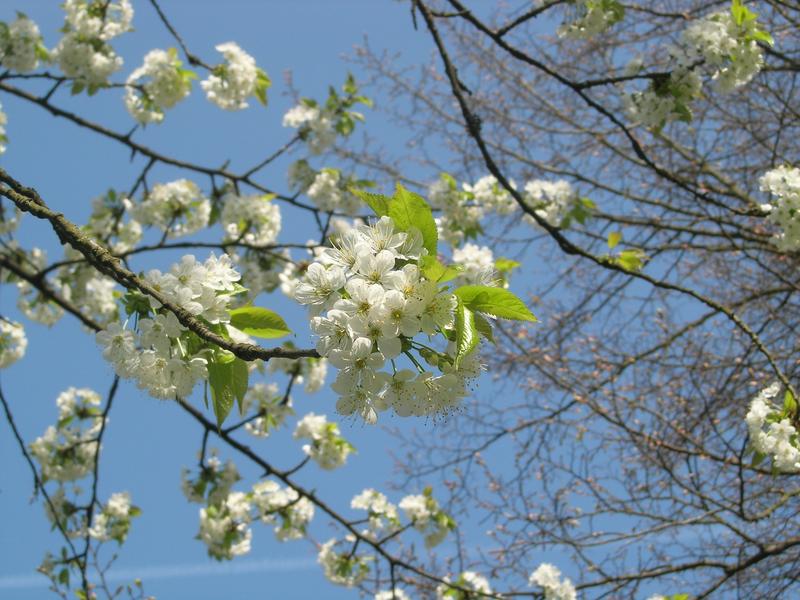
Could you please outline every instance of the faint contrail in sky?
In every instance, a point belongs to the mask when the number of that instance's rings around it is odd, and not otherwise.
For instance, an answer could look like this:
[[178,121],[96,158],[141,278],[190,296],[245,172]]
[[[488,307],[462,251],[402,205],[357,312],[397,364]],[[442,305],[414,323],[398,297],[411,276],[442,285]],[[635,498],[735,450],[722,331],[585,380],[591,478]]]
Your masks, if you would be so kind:
[[[106,576],[107,581],[123,582],[130,582],[137,578],[142,579],[145,584],[150,580],[204,576],[214,576],[262,572],[293,571],[315,568],[317,562],[311,558],[277,559],[266,558],[228,563],[208,563],[180,564],[111,569]],[[49,581],[44,575],[0,575],[0,589],[43,587],[48,585]]]

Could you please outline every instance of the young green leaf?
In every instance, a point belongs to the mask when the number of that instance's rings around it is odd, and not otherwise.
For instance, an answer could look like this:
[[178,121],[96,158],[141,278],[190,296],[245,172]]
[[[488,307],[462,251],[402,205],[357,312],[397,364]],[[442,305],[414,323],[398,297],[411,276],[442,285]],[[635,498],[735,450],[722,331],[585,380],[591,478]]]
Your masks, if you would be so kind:
[[291,329],[286,324],[284,320],[276,313],[266,308],[251,306],[244,306],[230,311],[231,319],[231,325],[249,335],[257,337],[271,339],[283,337],[291,333]]
[[486,317],[479,313],[474,313],[474,316],[476,328],[479,334],[494,345],[496,344],[493,334],[491,323]]
[[614,249],[619,243],[622,239],[622,234],[619,232],[612,232],[608,234],[608,240],[607,242],[609,249]]
[[482,312],[496,317],[514,320],[537,322],[537,318],[533,314],[517,296],[506,289],[494,287],[471,285],[457,288],[454,293],[464,304],[469,309],[478,312]]
[[423,245],[428,251],[430,255],[435,256],[437,252],[438,233],[435,221],[430,206],[422,197],[408,190],[398,183],[395,194],[388,206],[388,214],[393,220],[397,228],[401,231],[407,231],[412,227],[416,227],[422,235]]
[[247,362],[237,357],[231,364],[231,381],[233,393],[237,401],[240,414],[244,414],[244,397],[248,389],[249,381],[249,370]]
[[388,208],[391,198],[379,194],[368,192],[355,188],[351,188],[351,192],[365,202],[373,211],[378,217],[389,215]]
[[467,308],[462,300],[458,299],[455,315],[456,351],[454,366],[458,368],[461,362],[468,354],[474,350],[478,343],[479,339],[478,331],[476,327],[474,312]]
[[218,426],[221,427],[231,410],[234,402],[235,396],[233,381],[233,365],[234,361],[221,363],[217,362],[212,362],[208,364],[208,380],[211,391],[212,399],[212,403]]

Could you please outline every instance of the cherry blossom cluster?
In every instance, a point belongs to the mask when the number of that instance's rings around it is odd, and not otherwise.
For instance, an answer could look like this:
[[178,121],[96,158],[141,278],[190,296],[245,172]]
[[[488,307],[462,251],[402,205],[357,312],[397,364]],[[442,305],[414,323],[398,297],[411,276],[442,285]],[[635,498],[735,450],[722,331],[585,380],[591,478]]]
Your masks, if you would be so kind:
[[43,481],[53,480],[60,482],[74,481],[88,475],[93,468],[99,447],[97,436],[103,424],[103,419],[99,407],[101,403],[100,396],[91,389],[71,387],[59,395],[56,401],[59,412],[57,425],[48,427],[43,435],[37,438],[30,446],[31,455],[40,463]]
[[[488,580],[479,574],[472,571],[463,571],[454,582],[452,581],[453,586],[445,584],[440,584],[436,589],[436,596],[437,600],[469,600],[474,596],[468,592],[475,592],[478,594],[492,594],[492,590]],[[445,577],[445,581],[450,583],[449,578]]]
[[423,494],[407,496],[401,500],[399,507],[404,511],[406,516],[411,522],[414,528],[423,534],[426,547],[431,548],[441,543],[448,533],[455,528],[456,524],[452,517],[440,508],[439,504],[433,496],[431,488],[424,488]]
[[48,60],[48,54],[43,42],[39,29],[36,23],[23,14],[18,14],[17,18],[9,24],[0,21],[0,64],[6,69],[20,73],[29,72],[37,68],[40,60]]
[[328,212],[335,212],[348,215],[355,215],[363,207],[363,203],[353,194],[349,190],[354,182],[348,178],[344,178],[338,169],[324,168],[316,174],[305,190],[306,194],[320,210]]
[[398,514],[397,508],[394,504],[390,503],[385,495],[373,489],[366,489],[352,499],[350,508],[367,511],[368,517],[368,528],[361,534],[376,540],[399,529],[401,525]]
[[[17,302],[17,307],[24,316],[33,321],[49,326],[55,324],[63,315],[63,309],[49,299],[25,279],[16,277],[8,273],[3,273],[4,281],[15,283],[19,294]],[[35,247],[29,251],[25,251],[17,246],[14,240],[9,245],[14,260],[27,272],[33,275],[42,271],[47,264],[47,255],[45,250]]]
[[92,211],[87,224],[84,228],[97,240],[105,244],[115,253],[123,253],[132,249],[142,239],[142,224],[132,218],[124,221],[123,216],[130,213],[134,206],[131,200],[116,193],[113,189],[104,195],[92,199]]
[[[577,193],[568,181],[562,180],[551,181],[543,180],[532,180],[527,182],[524,188],[524,195],[526,202],[538,216],[554,227],[561,227],[568,214],[580,201]],[[525,220],[535,226],[535,221],[530,215],[526,215]]]
[[[507,192],[497,186],[496,178],[487,175],[473,185],[465,184],[459,189],[456,180],[447,173],[442,173],[439,179],[428,187],[428,198],[432,206],[441,211],[441,216],[436,219],[440,237],[454,247],[462,243],[466,238],[475,237],[482,232],[481,222],[487,215],[490,206],[502,206],[504,211],[509,212],[513,211],[513,205],[506,202]],[[476,198],[474,190],[480,192],[480,199]],[[502,200],[496,200],[494,195],[500,195]]]
[[193,72],[183,68],[175,49],[171,47],[169,50],[153,49],[145,56],[143,65],[132,72],[128,77],[124,99],[127,110],[135,120],[144,124],[161,122],[164,118],[164,111],[174,106],[191,92],[191,80],[196,76]]
[[298,133],[306,143],[309,150],[312,154],[320,154],[329,148],[336,139],[336,133],[333,115],[328,111],[319,108],[316,103],[304,102],[290,109],[283,117],[283,126],[298,129]]
[[95,516],[93,525],[89,530],[89,535],[100,541],[107,541],[114,540],[121,544],[126,540],[131,524],[131,518],[138,516],[141,510],[131,504],[131,498],[129,492],[119,492],[111,495],[109,499]]
[[575,588],[571,581],[567,578],[561,579],[561,571],[556,567],[548,563],[542,563],[531,575],[528,583],[532,586],[537,585],[543,588],[544,596],[544,600],[576,600],[577,596]]
[[245,430],[253,436],[262,438],[268,437],[273,430],[282,426],[286,418],[294,414],[290,397],[285,398],[279,392],[277,384],[273,383],[257,383],[249,387],[242,403],[242,413],[247,415],[253,408],[256,416],[245,424]]
[[82,260],[83,256],[77,251],[69,247],[65,247],[65,258],[69,261],[74,261],[59,268],[52,282],[61,292],[62,297],[69,301],[104,325],[118,318],[117,284],[114,280],[101,274],[94,268]]
[[355,451],[355,447],[342,437],[338,425],[334,422],[329,422],[325,415],[317,415],[313,413],[308,413],[298,422],[293,435],[295,439],[306,439],[310,442],[302,447],[304,453],[317,463],[320,467],[326,470],[332,470],[344,465],[348,456]]
[[648,89],[627,95],[624,101],[631,118],[658,132],[667,122],[680,121],[690,122],[692,118],[691,103],[701,96],[702,86],[701,72],[708,74],[722,93],[728,93],[748,83],[761,69],[764,63],[763,54],[759,42],[772,45],[773,41],[770,35],[759,28],[755,14],[748,10],[740,0],[733,0],[729,11],[716,12],[693,22],[683,31],[679,46],[665,49],[674,67],[668,76],[651,77]]
[[306,535],[306,529],[314,514],[313,504],[306,498],[301,496],[292,488],[283,488],[271,479],[255,483],[250,492],[232,491],[232,486],[240,479],[234,464],[229,461],[223,466],[220,460],[212,453],[194,480],[188,477],[188,472],[184,472],[183,487],[186,497],[192,502],[206,504],[199,512],[200,520],[199,538],[206,544],[210,556],[218,560],[229,560],[236,556],[249,553],[252,537],[251,524],[256,521],[274,525],[275,536],[281,541],[300,539]]
[[0,369],[5,368],[18,361],[24,356],[27,346],[28,341],[23,327],[20,323],[2,318],[0,321]]
[[[352,547],[356,537],[349,533],[343,540],[331,539],[321,545],[318,556],[318,562],[322,566],[326,579],[335,584],[350,587],[356,586],[365,580],[370,571],[370,563],[375,559],[372,555],[354,553]],[[336,549],[342,546],[347,546],[340,551]]]
[[616,0],[577,0],[572,2],[575,18],[559,27],[557,32],[559,37],[578,39],[589,39],[606,30],[624,18],[624,9],[621,3]]
[[122,67],[123,61],[108,43],[113,38],[132,29],[133,8],[128,0],[109,2],[101,0],[66,0],[63,6],[66,13],[65,34],[51,54],[52,59],[57,62],[66,76],[75,79],[74,91],[80,91],[86,86],[90,92],[108,83],[108,77]]
[[192,234],[207,226],[211,212],[210,200],[204,196],[198,186],[190,180],[181,179],[168,183],[155,185],[141,202],[131,205],[130,212],[133,218],[143,225],[149,225],[157,227],[166,233],[167,237],[178,237]]
[[[423,369],[410,352],[413,347],[438,364],[439,354],[412,340],[420,332],[434,337],[442,330],[453,326],[456,298],[422,274],[419,263],[425,252],[420,231],[413,227],[409,232],[396,231],[392,218],[385,216],[372,225],[359,225],[341,234],[308,268],[302,281],[295,289],[295,299],[310,308],[312,331],[319,337],[316,350],[340,370],[332,387],[340,396],[336,410],[343,415],[359,414],[366,422],[375,423],[378,413],[391,408],[400,416],[433,414],[451,409],[466,393],[467,382],[478,376],[481,369],[476,353],[471,353],[457,369],[452,363],[453,355],[443,354],[440,377]],[[394,368],[391,374],[380,370],[388,364],[393,366],[402,353],[415,363],[418,372]]]
[[748,428],[751,448],[755,451],[757,460],[762,460],[767,457],[772,457],[775,470],[782,472],[800,472],[800,449],[798,449],[798,433],[792,422],[797,413],[797,405],[790,392],[786,391],[783,409],[776,408],[772,402],[779,394],[781,387],[779,383],[774,383],[761,391],[752,401],[745,419]]
[[718,89],[725,94],[748,83],[761,69],[764,63],[763,52],[757,41],[771,43],[771,38],[759,29],[755,14],[750,12],[739,2],[739,8],[741,16],[737,15],[736,2],[734,2],[734,9],[727,11],[716,12],[693,22],[682,33],[682,42],[686,52],[686,63],[702,61],[702,68],[710,73]]
[[800,248],[800,169],[782,165],[765,173],[759,180],[761,190],[770,192],[774,198],[771,203],[762,205],[763,210],[768,211],[768,220],[780,229],[780,233],[773,238],[777,247],[784,251],[794,251]]
[[266,90],[271,82],[264,72],[257,67],[255,59],[244,51],[234,41],[216,45],[215,49],[223,55],[225,62],[215,67],[207,79],[201,82],[201,87],[206,93],[208,100],[225,110],[240,110],[248,107],[247,99],[254,95],[263,94],[261,101],[266,104]]
[[411,600],[411,598],[405,591],[400,588],[396,588],[389,590],[382,590],[375,594],[375,600]]
[[283,126],[297,129],[299,138],[304,141],[309,152],[313,155],[321,154],[330,148],[338,135],[349,136],[355,128],[356,122],[365,120],[363,114],[352,109],[357,103],[372,107],[372,101],[359,93],[358,87],[352,75],[348,75],[340,95],[332,86],[324,105],[311,98],[302,98],[299,104],[290,109],[283,117]]
[[256,195],[240,196],[232,192],[226,192],[222,198],[222,206],[220,218],[225,234],[225,240],[241,242],[254,246],[264,246],[274,243],[281,229],[281,218],[280,207],[275,203],[271,202],[271,195]]
[[[489,214],[494,213],[502,216],[512,214],[518,209],[517,201],[490,175],[484,176],[473,185],[464,182],[459,190],[457,181],[447,173],[442,173],[439,179],[428,187],[428,192],[431,205],[441,211],[441,216],[436,219],[440,237],[456,248],[468,238],[476,238],[482,231],[481,223]],[[562,180],[551,181],[535,179],[527,182],[523,188],[523,199],[538,215],[552,225],[557,227],[568,226],[570,214],[576,213],[588,216],[593,204],[586,199],[580,198],[569,182]],[[537,222],[529,215],[524,215],[524,221],[535,226]],[[515,183],[510,181],[512,188],[516,189]]]
[[[214,350],[182,325],[173,313],[166,310],[152,297],[146,298],[139,294],[129,293],[128,298],[130,311],[139,315],[136,333],[115,321],[95,336],[104,357],[111,362],[119,376],[136,380],[139,387],[146,390],[154,397],[165,399],[187,397],[198,381],[207,378],[207,366]],[[230,319],[228,309],[231,295],[238,291],[236,284],[240,276],[232,267],[226,254],[218,258],[213,254],[203,263],[199,263],[193,255],[186,255],[166,273],[154,269],[145,274],[144,279],[173,303],[212,324],[225,323]]]

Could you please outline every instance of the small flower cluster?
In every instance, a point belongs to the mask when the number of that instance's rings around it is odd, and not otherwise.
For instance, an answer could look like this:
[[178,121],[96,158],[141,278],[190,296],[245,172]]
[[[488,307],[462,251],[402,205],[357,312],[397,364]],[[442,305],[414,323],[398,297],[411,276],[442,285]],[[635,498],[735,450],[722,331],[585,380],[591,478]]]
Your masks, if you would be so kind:
[[759,180],[761,190],[770,192],[774,197],[773,203],[762,205],[762,209],[769,211],[768,220],[780,228],[781,232],[775,236],[774,241],[777,247],[783,251],[794,251],[800,248],[800,169],[782,166],[765,173]]
[[410,495],[402,499],[399,505],[415,528],[424,535],[425,544],[428,549],[441,543],[448,533],[455,528],[456,524],[452,517],[440,508],[439,504],[433,496],[431,488],[426,488],[421,495]]
[[138,516],[142,512],[137,507],[131,505],[131,498],[129,492],[121,492],[113,494],[95,517],[93,525],[89,530],[89,535],[98,540],[103,541],[113,540],[121,544],[125,541],[131,525],[131,518]]
[[454,247],[463,242],[466,238],[475,237],[482,232],[481,222],[486,216],[487,208],[478,202],[471,190],[478,189],[481,193],[482,200],[486,201],[489,195],[488,206],[499,205],[506,207],[505,203],[495,202],[491,197],[491,192],[497,191],[496,180],[491,175],[483,178],[473,186],[464,183],[460,191],[455,179],[447,173],[442,173],[439,179],[428,187],[428,197],[432,206],[442,211],[442,215],[436,219],[440,237]]
[[533,586],[537,585],[543,588],[544,596],[544,600],[576,600],[576,591],[574,586],[568,578],[561,579],[561,573],[558,568],[548,563],[542,563],[531,575],[529,579],[529,585]]
[[332,539],[323,544],[320,548],[318,556],[318,562],[323,568],[325,577],[332,583],[348,587],[356,586],[366,579],[370,571],[370,563],[375,557],[356,553],[351,550],[347,551],[337,551],[336,547],[348,542],[352,545],[355,541],[354,536],[348,535],[344,541]]
[[168,51],[157,49],[152,50],[145,56],[143,65],[132,72],[128,78],[124,99],[126,107],[131,116],[142,124],[163,122],[165,109],[170,109],[191,92],[191,82],[195,75],[192,71],[183,68],[175,49],[171,47]]
[[[128,293],[128,313],[138,313],[138,335],[115,322],[96,334],[96,340],[103,350],[103,356],[112,363],[117,373],[122,377],[135,379],[140,388],[145,389],[154,397],[164,399],[188,397],[198,380],[207,378],[207,367],[211,350],[197,336],[182,325],[174,314],[165,310],[154,298],[132,293]],[[229,258],[225,255],[218,258],[212,254],[204,263],[198,263],[193,255],[187,255],[166,274],[153,269],[144,276],[145,281],[161,292],[170,301],[212,324],[229,322],[228,307],[231,295],[237,292],[236,283],[240,276],[231,266]]]
[[156,184],[141,202],[132,206],[130,211],[134,219],[145,225],[156,226],[167,234],[167,237],[178,237],[192,234],[207,226],[211,212],[211,205],[209,199],[204,196],[199,188],[194,182],[185,179],[181,179],[164,184]]
[[255,59],[244,51],[234,42],[228,42],[215,47],[224,57],[226,62],[215,67],[207,79],[201,82],[201,87],[206,93],[208,100],[225,110],[240,110],[248,107],[246,100],[253,95],[259,95],[262,103],[266,104],[266,90],[271,82],[264,72],[257,67]]
[[83,256],[68,245],[65,249],[65,258],[69,261],[75,261],[59,268],[52,282],[61,290],[61,295],[101,323],[107,323],[118,318],[118,310],[116,284],[114,280],[101,274],[93,267],[82,261]]
[[304,141],[311,154],[320,154],[330,148],[338,135],[349,136],[355,128],[356,121],[364,121],[363,114],[351,109],[357,104],[372,105],[371,99],[358,94],[358,87],[352,75],[348,75],[345,83],[342,87],[343,95],[339,94],[334,88],[330,88],[329,95],[324,105],[320,105],[314,99],[302,98],[299,104],[289,110],[283,117],[283,126],[297,129],[299,137]]
[[[578,195],[569,182],[562,180],[551,181],[541,180],[532,180],[527,182],[524,188],[524,196],[527,204],[532,208],[538,216],[554,227],[561,227],[567,216],[579,201]],[[526,215],[525,220],[535,226],[535,221],[530,215]]]
[[676,67],[666,78],[654,79],[651,84],[646,90],[634,92],[623,97],[628,112],[632,119],[641,123],[646,127],[658,131],[668,122],[677,121],[691,122],[692,116],[690,103],[701,95],[702,81],[697,71],[684,66]]
[[105,195],[96,197],[92,201],[92,212],[88,222],[84,229],[97,240],[105,244],[115,253],[124,253],[133,248],[142,239],[142,226],[136,219],[123,220],[123,216],[132,209],[134,205],[129,199],[118,194],[113,190],[109,190]]
[[757,41],[771,43],[771,37],[758,29],[755,15],[741,5],[740,7],[746,14],[737,15],[737,9],[714,13],[691,23],[682,33],[682,41],[687,53],[686,63],[702,61],[704,70],[711,72],[712,78],[721,92],[728,93],[748,83],[761,69],[764,63],[763,52]]
[[351,500],[351,508],[359,510],[366,510],[368,514],[368,529],[363,534],[374,539],[378,539],[382,536],[393,532],[401,527],[396,506],[388,501],[385,495],[373,489],[366,489]]
[[473,285],[492,286],[497,285],[498,275],[496,271],[494,255],[491,249],[486,246],[480,247],[474,244],[468,243],[462,247],[453,249],[452,262],[460,267],[459,275],[453,281],[458,285]]
[[[6,272],[5,281],[15,282],[19,293],[17,307],[28,319],[45,325],[49,327],[56,323],[63,315],[63,309],[52,301],[26,280],[22,278],[15,278]],[[35,276],[43,270],[47,263],[46,251],[36,247],[27,252],[21,249],[12,241],[9,247],[13,252],[12,257],[19,266],[32,276]],[[64,289],[56,291],[64,293]]]
[[281,541],[299,539],[305,536],[307,527],[314,515],[313,505],[307,498],[301,497],[293,488],[282,488],[275,481],[267,480],[255,483],[250,492],[231,491],[231,486],[240,479],[236,468],[230,461],[223,465],[213,453],[195,480],[190,479],[185,471],[182,488],[189,501],[207,505],[200,509],[200,530],[198,536],[206,545],[210,556],[218,560],[229,560],[236,556],[249,552],[252,538],[251,523],[257,520],[267,524],[275,524],[275,536]]
[[29,72],[37,68],[40,59],[47,60],[48,56],[40,31],[36,23],[23,14],[18,14],[17,18],[9,24],[0,21],[0,63],[4,68],[21,73]]
[[342,437],[338,425],[334,422],[328,422],[325,415],[317,415],[313,413],[308,413],[298,422],[293,435],[294,439],[307,439],[311,442],[303,446],[304,453],[317,463],[320,467],[326,470],[332,470],[344,465],[348,456],[355,451],[355,447]]
[[353,181],[342,177],[339,169],[324,168],[314,176],[313,180],[305,192],[319,209],[328,212],[335,212],[348,215],[355,215],[363,205],[357,197],[348,190]]
[[624,8],[621,3],[616,0],[578,0],[574,1],[576,16],[573,20],[559,27],[557,32],[559,37],[578,39],[589,39],[606,30],[623,19],[624,15]]
[[780,472],[795,472],[800,471],[800,449],[798,449],[798,432],[792,424],[791,419],[797,412],[797,405],[791,393],[787,390],[783,411],[773,406],[772,401],[778,394],[781,388],[778,383],[774,383],[761,391],[752,401],[745,419],[749,432],[751,446],[756,453],[757,460],[761,460],[768,456],[772,456],[774,468]]
[[258,383],[251,386],[245,395],[242,404],[242,413],[246,414],[253,408],[258,416],[245,424],[245,431],[256,437],[267,437],[273,429],[281,427],[287,417],[294,414],[290,398],[285,399],[279,394],[277,384],[273,383],[266,384]]
[[333,117],[329,112],[319,108],[316,103],[306,102],[293,107],[284,115],[282,123],[284,127],[298,129],[298,133],[305,142],[312,154],[320,154],[329,148],[336,139],[336,132]]
[[[463,571],[453,583],[458,588],[445,584],[441,584],[436,588],[437,600],[469,600],[474,596],[469,592],[475,592],[479,594],[492,594],[492,589],[487,579],[477,573],[470,571]],[[449,582],[449,578],[445,577],[445,581]]]
[[113,38],[132,29],[133,10],[129,0],[119,0],[115,3],[101,0],[66,0],[63,6],[66,13],[65,34],[52,52],[52,56],[66,76],[75,79],[74,92],[82,91],[83,87],[88,87],[90,93],[106,84],[109,76],[121,68],[123,61],[108,43]]
[[5,368],[18,361],[24,356],[27,346],[27,338],[23,327],[20,323],[2,318],[0,320],[0,369]]
[[274,243],[281,229],[281,215],[279,206],[271,201],[272,195],[258,195],[240,196],[232,192],[227,192],[222,198],[223,204],[220,219],[224,229],[226,241],[235,241],[254,246],[264,246]]
[[74,481],[87,475],[93,468],[98,449],[97,436],[103,424],[103,419],[99,406],[101,402],[100,395],[88,388],[79,389],[71,387],[59,395],[56,401],[59,411],[59,418],[56,426],[49,426],[43,435],[35,440],[30,446],[31,455],[39,461],[44,481],[52,480],[62,482]]
[[773,41],[768,33],[759,29],[755,14],[747,9],[740,0],[733,0],[730,11],[714,13],[691,23],[682,33],[680,47],[667,48],[666,53],[675,66],[669,74],[651,77],[648,89],[628,95],[624,101],[631,117],[651,129],[658,131],[667,123],[673,121],[691,122],[692,118],[691,103],[701,96],[702,84],[701,73],[708,73],[721,92],[727,93],[748,83],[763,67],[763,53],[758,41],[772,46]]

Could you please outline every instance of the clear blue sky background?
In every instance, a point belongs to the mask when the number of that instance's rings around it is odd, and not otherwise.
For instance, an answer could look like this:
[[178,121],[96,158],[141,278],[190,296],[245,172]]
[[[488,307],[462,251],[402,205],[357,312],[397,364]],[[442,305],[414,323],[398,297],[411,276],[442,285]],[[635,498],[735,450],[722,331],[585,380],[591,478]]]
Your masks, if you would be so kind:
[[[402,51],[404,63],[417,64],[427,59],[432,48],[425,32],[413,32],[406,3],[350,0],[256,1],[164,0],[163,7],[193,52],[213,64],[219,60],[213,45],[233,40],[254,56],[274,81],[267,110],[254,103],[248,111],[226,114],[207,102],[199,90],[167,115],[166,123],[137,134],[139,140],[163,152],[203,164],[218,165],[230,157],[234,172],[258,160],[285,142],[292,133],[279,125],[283,114],[291,103],[282,74],[290,69],[301,94],[322,99],[330,83],[339,87],[350,67],[340,58],[367,34],[374,48]],[[226,599],[263,598],[354,598],[358,593],[327,584],[308,542],[277,543],[269,528],[255,524],[252,554],[221,566],[208,558],[203,544],[193,539],[198,527],[197,505],[188,505],[179,489],[181,467],[194,464],[202,432],[173,404],[151,399],[129,384],[122,385],[112,414],[101,467],[101,499],[115,491],[128,490],[143,511],[121,552],[113,578],[120,583],[142,576],[147,590],[159,598]],[[51,117],[41,109],[2,94],[0,100],[8,116],[9,149],[0,162],[16,179],[36,187],[47,201],[78,223],[86,222],[90,200],[110,188],[129,189],[143,163],[140,158],[131,163],[124,147]],[[56,419],[55,397],[68,386],[91,387],[105,394],[112,379],[112,369],[101,359],[92,338],[68,315],[52,329],[26,323],[29,343],[26,359],[2,373],[2,383],[25,439],[30,442]],[[31,502],[31,475],[4,423],[0,425],[0,515],[0,597],[23,600],[49,597],[45,579],[32,571],[47,550],[57,551],[60,539],[50,532],[39,502]],[[345,468],[331,474],[312,467],[301,478],[346,510],[350,498],[366,487],[381,487],[390,478],[391,452],[403,452],[396,440],[378,429],[346,422],[342,430],[360,451]],[[136,0],[135,32],[113,41],[126,64],[115,80],[123,80],[149,49],[175,45],[147,1]],[[91,99],[58,94],[54,101],[122,132],[133,125],[123,106],[120,90],[109,90]],[[49,48],[56,44],[63,17],[56,1],[8,0],[0,8],[0,20],[12,20],[15,8],[24,11],[39,24]],[[287,434],[255,445],[279,467],[290,467],[301,458],[300,444]],[[20,235],[24,246],[45,247],[54,259],[62,252],[49,228],[27,216]],[[310,222],[286,209],[282,241],[301,242],[317,235]],[[276,294],[267,300],[296,326],[298,346],[310,344],[301,311]],[[370,133],[387,146],[401,149],[403,134],[377,116],[369,116]],[[294,399],[299,414],[311,411],[333,415],[334,398],[327,392],[310,398],[300,394]],[[16,317],[16,290],[4,286],[0,300],[3,314]],[[285,162],[259,180],[285,190]],[[314,534],[323,541],[334,532],[327,527],[328,518],[317,512]],[[151,183],[192,175],[158,168],[152,172]],[[429,423],[401,424],[422,427],[436,436],[436,427]],[[152,266],[153,257],[142,257],[134,267]],[[247,484],[258,474],[242,468]],[[165,267],[170,257],[160,257],[157,266]],[[392,491],[390,498],[397,502],[402,494]],[[408,176],[423,177],[409,166]],[[387,417],[385,423],[398,426],[398,420]]]

